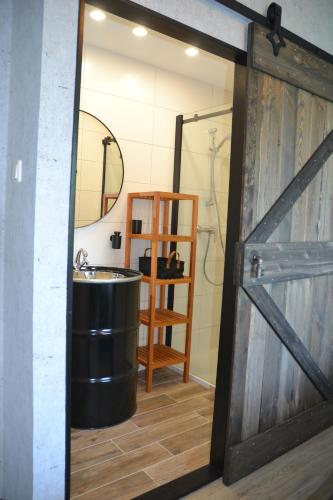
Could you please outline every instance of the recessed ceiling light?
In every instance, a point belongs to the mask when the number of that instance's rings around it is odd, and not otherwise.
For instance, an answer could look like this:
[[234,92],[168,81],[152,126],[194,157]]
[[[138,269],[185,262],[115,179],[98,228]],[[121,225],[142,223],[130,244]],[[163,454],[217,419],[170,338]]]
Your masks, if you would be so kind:
[[145,28],[141,26],[136,26],[132,31],[133,34],[138,37],[142,37],[146,36],[148,32]]
[[106,16],[104,12],[100,10],[92,10],[89,15],[90,15],[90,17],[96,21],[101,21],[105,20]]
[[197,48],[193,47],[189,47],[185,50],[185,54],[190,57],[194,57],[198,55],[199,52]]

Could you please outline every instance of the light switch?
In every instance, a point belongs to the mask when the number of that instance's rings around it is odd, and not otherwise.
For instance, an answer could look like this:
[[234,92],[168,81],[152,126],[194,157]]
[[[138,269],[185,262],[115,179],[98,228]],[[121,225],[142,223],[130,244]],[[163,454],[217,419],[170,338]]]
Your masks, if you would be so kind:
[[22,160],[18,160],[16,164],[15,164],[13,168],[13,172],[12,179],[17,182],[20,183],[22,182]]

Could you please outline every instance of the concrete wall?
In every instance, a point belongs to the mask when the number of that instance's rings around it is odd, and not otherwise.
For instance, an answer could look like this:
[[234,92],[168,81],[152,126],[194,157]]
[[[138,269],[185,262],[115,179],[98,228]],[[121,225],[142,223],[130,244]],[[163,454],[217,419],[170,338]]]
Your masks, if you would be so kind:
[[[76,54],[77,0],[30,0],[26,2],[12,0],[12,40],[6,189],[4,267],[4,453],[5,460],[4,495],[5,500],[46,499],[58,499],[64,496],[65,413],[66,288],[67,245],[73,106]],[[22,183],[16,183],[10,176],[12,168],[18,160],[22,160],[23,168]]]
[[[32,496],[33,444],[33,330],[32,326],[33,314],[32,292],[33,288],[34,232],[34,213],[40,85],[40,63],[41,57],[42,3],[37,1],[24,4],[12,1],[12,16],[13,14],[8,140],[8,164],[6,180],[5,258],[4,279],[4,413],[4,445],[5,467],[4,490],[5,498],[16,498]],[[23,160],[23,183],[17,184],[12,180],[11,170],[19,158]],[[15,469],[20,471],[21,481],[16,480]],[[27,25],[34,28],[27,31]]]
[[0,45],[1,49],[0,54],[0,107],[1,111],[0,130],[0,499],[3,495],[3,438],[4,434],[3,429],[3,336],[3,316],[4,308],[2,307],[3,301],[3,285],[4,263],[4,238],[5,216],[5,188],[6,170],[8,118],[9,98],[10,70],[11,21],[11,0],[3,0],[0,4]]
[[34,248],[33,313],[33,419],[34,431],[33,454],[33,499],[61,499],[64,485],[65,429],[66,319],[68,226],[72,141],[78,7],[78,0],[44,0],[39,121],[39,128],[37,150]]
[[[170,0],[166,1],[156,0],[134,0],[139,4],[168,16],[240,48],[246,49],[247,39],[247,26],[248,20],[228,9],[214,0]],[[329,0],[280,0],[276,2],[283,7],[282,25],[286,28],[330,53],[333,53],[333,32],[332,28],[333,10],[333,2]],[[244,0],[240,2],[265,16],[271,0]]]

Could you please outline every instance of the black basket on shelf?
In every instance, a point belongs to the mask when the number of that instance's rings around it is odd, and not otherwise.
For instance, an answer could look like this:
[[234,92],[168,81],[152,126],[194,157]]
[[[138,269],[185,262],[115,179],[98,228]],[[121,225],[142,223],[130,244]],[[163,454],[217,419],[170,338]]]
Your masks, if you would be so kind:
[[[166,257],[157,257],[157,278],[162,279],[175,279],[183,277],[184,269],[184,261],[181,261],[179,252],[173,251]],[[151,276],[151,257],[146,255],[152,248],[146,248],[143,257],[139,257],[139,269],[143,274],[147,276]]]

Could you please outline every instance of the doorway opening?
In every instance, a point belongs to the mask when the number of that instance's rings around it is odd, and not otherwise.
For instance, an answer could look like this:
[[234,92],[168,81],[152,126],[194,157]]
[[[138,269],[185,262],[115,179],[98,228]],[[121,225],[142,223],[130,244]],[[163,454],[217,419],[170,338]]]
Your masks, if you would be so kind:
[[[128,237],[128,193],[141,193],[180,193],[198,199],[198,218],[195,224],[196,259],[190,271],[191,256],[188,243],[193,227],[193,213],[187,201],[173,201],[165,223],[167,233],[179,236],[157,246],[159,254],[176,252],[174,262],[184,261],[183,282],[158,284],[156,294],[159,308],[174,312],[185,321],[165,321],[155,326],[155,342],[184,357],[185,345],[191,346],[188,353],[189,381],[184,385],[184,360],[157,364],[153,368],[152,391],[148,388],[145,363],[139,357],[136,413],[124,422],[101,428],[72,427],[71,435],[70,498],[132,498],[142,495],[170,494],[171,488],[175,498],[186,491],[185,474],[192,478],[187,485],[188,492],[222,475],[220,463],[224,453],[218,442],[221,426],[212,432],[214,405],[216,412],[223,398],[228,399],[227,386],[221,395],[221,382],[217,373],[219,342],[223,332],[220,324],[223,291],[234,286],[223,277],[226,250],[234,246],[235,231],[229,239],[227,228],[229,189],[232,123],[234,100],[234,60],[245,55],[229,48],[217,40],[213,51],[205,51],[205,36],[191,44],[169,36],[149,21],[138,23],[104,10],[94,17],[95,7],[86,3],[84,15],[83,49],[78,132],[74,249],[78,271],[87,269],[84,259],[97,268],[89,272],[107,272],[111,267],[121,273],[126,261],[125,249]],[[140,270],[140,260],[150,246],[153,221],[151,217],[152,202],[148,197],[133,206],[133,220],[141,221],[139,235],[132,245],[130,268]],[[142,312],[152,310],[150,279],[142,279],[140,301],[141,323],[137,338],[139,348],[146,346],[148,325]],[[84,382],[91,385],[105,383],[107,377],[102,375]],[[94,352],[94,361],[86,351],[86,363],[99,366],[98,353]],[[72,359],[83,357],[73,350],[79,345],[73,341]],[[78,381],[78,374],[72,372],[72,388]],[[189,319],[189,299],[192,293],[193,305]],[[186,343],[191,322],[191,344]],[[219,404],[215,398],[215,388],[219,388]],[[87,376],[81,373],[79,383]],[[189,27],[187,37],[194,32]]]

